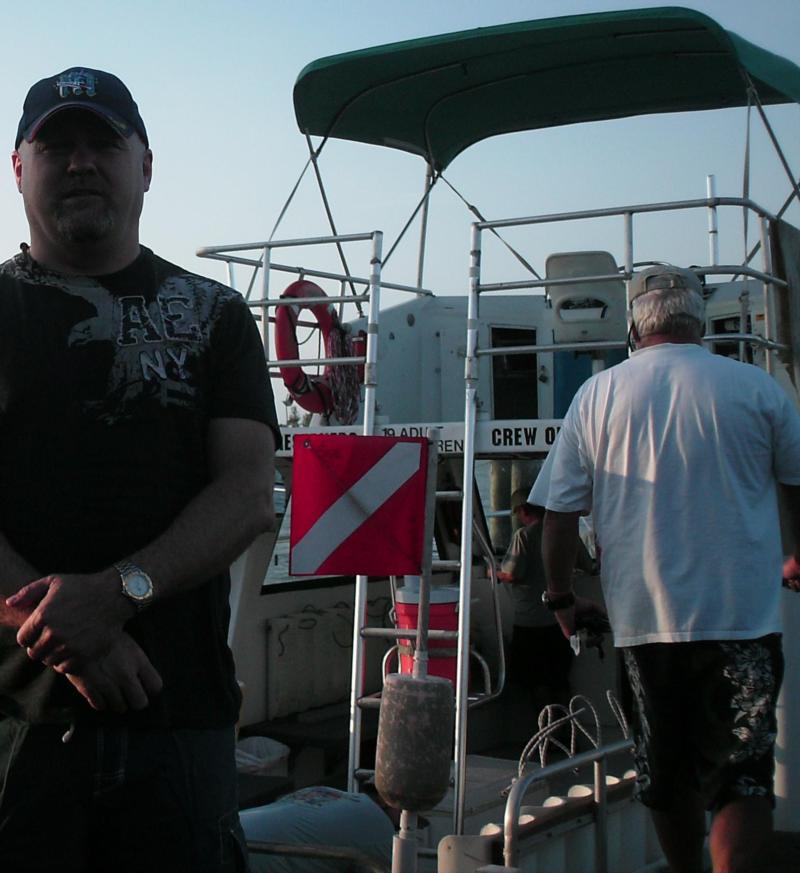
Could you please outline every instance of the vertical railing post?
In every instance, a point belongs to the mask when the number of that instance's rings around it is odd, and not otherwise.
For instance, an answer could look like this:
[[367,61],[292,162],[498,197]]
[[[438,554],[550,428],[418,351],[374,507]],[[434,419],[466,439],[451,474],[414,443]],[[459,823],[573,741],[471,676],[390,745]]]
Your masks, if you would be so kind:
[[719,248],[718,227],[717,210],[715,202],[716,195],[715,184],[715,175],[709,174],[706,179],[707,189],[707,195],[709,202],[708,212],[709,260],[710,265],[715,266],[719,264]]
[[[623,216],[624,247],[625,269],[626,275],[630,277],[633,272],[634,261],[633,248],[633,216],[632,212],[625,212]],[[630,291],[631,279],[627,278],[625,284],[626,306],[626,321],[630,329]]]
[[478,344],[479,292],[481,247],[481,235],[477,224],[472,225],[472,235],[465,363],[465,412],[463,462],[460,571],[460,586],[454,756],[456,768],[454,784],[454,833],[463,834],[466,772],[466,746],[468,698],[471,588],[473,493],[473,470],[475,450],[476,408],[477,385],[479,372],[477,352]]
[[[764,322],[765,340],[775,340],[778,338],[774,335],[775,327],[773,292],[772,281],[766,280],[762,284],[763,290],[764,312]],[[762,271],[770,277],[772,274],[772,262],[769,242],[768,223],[766,218],[761,215],[759,224],[762,256]],[[773,351],[768,347],[764,349],[765,359],[765,368],[767,373],[772,375],[774,371],[773,360]]]
[[260,304],[261,316],[260,330],[264,349],[267,358],[269,359],[269,308],[268,304],[269,292],[269,285],[271,265],[271,247],[268,245],[263,248],[262,264],[261,299],[262,303]]
[[597,873],[608,873],[608,814],[606,772],[606,758],[602,755],[593,763],[594,771],[595,830],[595,861]]
[[368,313],[365,376],[365,388],[363,434],[368,435],[373,434],[376,406],[377,365],[378,324],[380,303],[380,291],[383,233],[376,230],[373,235],[373,249],[371,259],[369,291],[370,295]]
[[[739,331],[742,335],[748,333],[749,311],[750,302],[749,291],[745,289],[739,296],[740,311],[739,316]],[[747,344],[742,340],[739,344],[739,359],[742,363],[746,361]]]
[[429,211],[430,193],[433,181],[433,169],[429,162],[426,166],[426,170],[424,190],[424,198],[420,226],[420,235],[418,256],[417,277],[417,288],[423,288],[423,276],[427,237],[427,227]]
[[[361,710],[358,704],[364,685],[364,645],[361,633],[362,626],[366,621],[367,591],[368,576],[357,574],[355,584],[353,622],[353,652],[351,670],[349,746],[348,751],[348,772],[347,787],[349,792],[357,791],[356,771],[360,764],[361,726]],[[372,249],[370,275],[370,294],[368,314],[365,378],[364,415],[362,434],[366,436],[373,434],[374,428],[376,397],[378,323],[379,318],[382,242],[382,232],[374,231],[372,239]]]
[[428,460],[426,474],[426,483],[423,537],[423,551],[419,589],[417,629],[413,666],[413,676],[423,678],[428,675],[429,648],[428,635],[430,620],[430,596],[432,584],[432,544],[434,533],[434,523],[436,504],[439,429],[428,428],[426,434],[428,445]]

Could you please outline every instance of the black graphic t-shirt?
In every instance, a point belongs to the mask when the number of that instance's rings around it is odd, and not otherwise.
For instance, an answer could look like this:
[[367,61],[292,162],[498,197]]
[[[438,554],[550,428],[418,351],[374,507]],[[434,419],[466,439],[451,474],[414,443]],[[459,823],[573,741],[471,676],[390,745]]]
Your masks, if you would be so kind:
[[[144,249],[135,262],[121,272],[101,277],[73,277],[48,272],[22,254],[0,265],[0,529],[12,547],[42,573],[89,573],[108,567],[158,537],[192,498],[207,484],[206,435],[209,419],[231,417],[255,419],[277,429],[273,399],[258,329],[241,295],[213,281],[182,270]],[[126,625],[164,678],[164,691],[146,711],[130,717],[136,722],[181,727],[209,727],[233,723],[240,700],[227,643],[229,579],[224,575],[144,611]],[[0,711],[35,721],[59,720],[92,712],[66,680],[30,661],[16,643],[14,630],[0,628]]]

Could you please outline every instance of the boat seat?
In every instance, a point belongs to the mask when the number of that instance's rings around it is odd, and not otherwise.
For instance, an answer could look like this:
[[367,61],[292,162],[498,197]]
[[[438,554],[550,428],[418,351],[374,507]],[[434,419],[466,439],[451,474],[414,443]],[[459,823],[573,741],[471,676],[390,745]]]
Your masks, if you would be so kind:
[[[618,275],[618,267],[612,255],[604,251],[581,251],[551,254],[546,261],[546,279],[575,279],[563,284],[548,284],[545,289],[553,307],[553,343],[561,343],[624,340],[627,332],[626,293],[623,279],[614,277]],[[608,277],[600,281],[580,281],[586,277]]]

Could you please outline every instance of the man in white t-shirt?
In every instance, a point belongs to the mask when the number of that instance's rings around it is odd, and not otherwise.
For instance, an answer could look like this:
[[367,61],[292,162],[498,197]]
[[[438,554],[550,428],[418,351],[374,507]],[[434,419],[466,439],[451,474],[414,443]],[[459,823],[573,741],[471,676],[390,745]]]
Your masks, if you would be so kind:
[[[604,594],[616,646],[622,648],[636,703],[635,726],[640,799],[651,808],[662,847],[674,873],[701,873],[705,807],[715,812],[709,843],[715,870],[756,870],[754,860],[771,827],[776,702],[782,677],[779,607],[782,556],[777,487],[784,491],[797,544],[800,549],[800,416],[774,380],[759,368],[708,353],[701,344],[705,318],[701,284],[692,271],[661,265],[638,273],[631,285],[631,335],[637,349],[628,360],[592,377],[579,389],[565,417],[552,463],[543,540],[548,599],[565,635],[574,633],[575,615],[588,605],[571,593],[571,571],[580,513],[592,512],[597,540],[602,549]],[[798,576],[800,565],[792,557],[783,569],[787,577]]]

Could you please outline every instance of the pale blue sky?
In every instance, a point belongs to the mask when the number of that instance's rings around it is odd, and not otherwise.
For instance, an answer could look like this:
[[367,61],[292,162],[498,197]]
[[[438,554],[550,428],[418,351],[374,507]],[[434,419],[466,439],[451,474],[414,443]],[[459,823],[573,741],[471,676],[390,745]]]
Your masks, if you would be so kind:
[[[556,15],[665,4],[619,0],[394,0],[324,0],[199,2],[167,0],[57,2],[44,0],[18,6],[6,19],[0,111],[10,152],[24,94],[34,80],[77,64],[113,70],[127,82],[141,107],[155,155],[155,173],[142,224],[142,241],[188,268],[223,279],[222,266],[194,257],[199,246],[266,238],[306,158],[306,146],[293,121],[292,86],[299,71],[315,58],[377,44],[455,30]],[[702,126],[697,116],[666,116],[508,136],[480,144],[457,158],[446,175],[490,218],[704,195],[706,173],[717,173],[719,194],[740,194],[745,110],[716,113]],[[402,225],[422,192],[422,160],[385,149],[333,142],[323,152],[322,164],[341,231],[351,232],[381,228],[390,240]],[[796,0],[699,0],[691,5],[756,43],[800,63],[800,2]],[[426,283],[438,290],[461,293],[466,284],[470,216],[444,187],[432,205],[432,244]],[[309,177],[279,236],[309,236],[326,231],[318,196]],[[0,215],[2,254],[12,253],[28,233],[8,163],[0,187],[6,206]],[[754,184],[765,187],[764,206],[775,209],[788,191],[781,172],[759,133],[754,142]],[[704,247],[696,255],[685,247],[683,222],[654,237],[649,258],[703,260]],[[800,108],[793,106],[768,110],[799,173]],[[387,278],[408,282],[414,277],[416,231],[387,270]],[[549,250],[595,246],[566,243],[558,234],[540,239],[525,252],[540,266]]]

